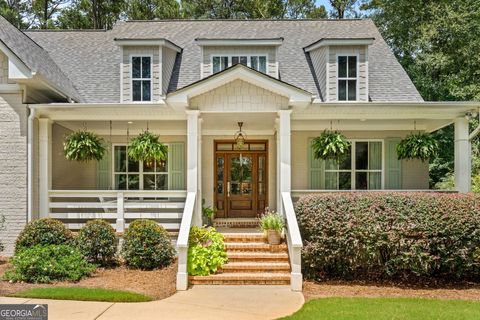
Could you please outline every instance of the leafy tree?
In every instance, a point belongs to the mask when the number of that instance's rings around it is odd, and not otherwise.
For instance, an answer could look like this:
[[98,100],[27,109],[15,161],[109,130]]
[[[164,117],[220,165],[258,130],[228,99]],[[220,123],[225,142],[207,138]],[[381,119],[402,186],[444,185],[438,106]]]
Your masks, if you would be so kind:
[[26,0],[0,0],[0,14],[12,24],[18,28],[25,28],[29,25],[23,21],[23,16],[27,11],[28,6]]
[[63,5],[67,4],[70,0],[32,0],[31,10],[31,14],[29,16],[31,26],[37,27],[43,29],[52,28],[56,28],[53,20],[60,11]]
[[125,2],[124,0],[73,0],[70,7],[63,10],[58,17],[58,24],[60,28],[71,29],[111,29],[116,20],[118,20],[124,8]]
[[332,17],[339,19],[344,19],[347,13],[351,12],[352,14],[354,11],[355,5],[357,2],[357,0],[329,0],[330,4],[334,10],[332,12]]
[[314,0],[287,0],[284,5],[285,5],[285,13],[283,18],[295,19],[310,18],[327,18],[328,16],[327,12],[324,6],[316,7]]
[[180,6],[179,2],[175,0],[132,0],[128,2],[125,13],[126,17],[131,20],[142,20],[165,19],[172,19],[181,17]]

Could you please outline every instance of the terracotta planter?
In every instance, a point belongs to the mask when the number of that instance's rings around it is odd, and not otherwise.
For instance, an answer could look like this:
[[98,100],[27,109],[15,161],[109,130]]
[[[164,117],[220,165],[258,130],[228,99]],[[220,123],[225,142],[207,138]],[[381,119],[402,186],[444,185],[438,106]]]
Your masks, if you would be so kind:
[[270,245],[279,245],[281,242],[281,233],[275,230],[267,230],[267,240]]

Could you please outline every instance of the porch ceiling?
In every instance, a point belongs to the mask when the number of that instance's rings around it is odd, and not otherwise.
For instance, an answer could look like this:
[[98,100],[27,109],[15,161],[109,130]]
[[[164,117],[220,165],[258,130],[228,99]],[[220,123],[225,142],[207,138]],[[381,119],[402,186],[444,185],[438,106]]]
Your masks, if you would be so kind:
[[233,135],[238,129],[238,122],[243,122],[242,130],[249,136],[254,135],[269,135],[275,133],[275,121],[278,116],[277,113],[202,113],[201,117],[202,119],[202,135]]
[[[186,121],[176,120],[170,121],[148,121],[148,129],[156,134],[165,135],[186,135]],[[110,135],[110,125],[109,121],[57,121],[58,124],[68,129],[75,131],[84,128],[85,126],[90,130],[102,135]],[[147,121],[143,120],[138,120],[136,121],[112,121],[112,135],[126,135],[127,129],[128,127],[130,135],[136,135],[147,129]]]

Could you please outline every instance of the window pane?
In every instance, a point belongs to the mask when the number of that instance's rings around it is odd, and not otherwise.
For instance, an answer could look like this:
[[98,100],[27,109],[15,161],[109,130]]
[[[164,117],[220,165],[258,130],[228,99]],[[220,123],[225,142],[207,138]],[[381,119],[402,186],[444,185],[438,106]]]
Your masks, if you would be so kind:
[[213,57],[212,61],[213,65],[213,73],[217,73],[217,72],[221,71],[220,62],[220,57]]
[[141,74],[141,57],[132,57],[132,78],[140,78]]
[[155,172],[155,166],[154,162],[145,162],[144,160],[143,165],[143,172]]
[[371,172],[373,173],[369,173],[369,184],[368,189],[375,190],[381,189],[381,173],[379,172]]
[[372,170],[381,170],[382,168],[382,143],[380,142],[370,142],[369,145],[369,169]]
[[232,65],[238,64],[239,62],[239,57],[232,57]]
[[167,172],[168,170],[168,160],[164,160],[166,161],[157,161],[156,164],[156,172]]
[[151,57],[142,57],[142,77],[145,78],[150,78],[151,76]]
[[336,190],[338,189],[337,178],[337,172],[325,172],[325,189],[330,190]]
[[349,101],[353,101],[356,100],[356,80],[348,80],[348,99]]
[[356,142],[355,160],[356,166],[356,170],[367,170],[368,168],[368,142]]
[[259,66],[258,71],[265,73],[267,72],[266,67],[266,57],[264,56],[260,56],[259,59]]
[[367,185],[368,187],[367,180],[367,173],[365,172],[357,172],[356,175],[356,189],[359,190],[367,190]]
[[355,78],[357,77],[357,57],[355,56],[349,56],[348,59],[348,77]]
[[351,168],[351,146],[346,153],[344,158],[342,160],[340,164],[339,169],[344,170],[350,170]]
[[347,99],[347,81],[345,80],[339,80],[338,84],[339,86],[338,91],[339,89],[339,100],[342,101],[346,101]]
[[221,57],[221,70],[223,70],[227,68],[228,66],[228,56],[223,56],[225,57]]
[[338,59],[338,76],[339,78],[343,78],[347,77],[347,57],[345,56],[339,56]]
[[132,93],[133,95],[132,100],[135,101],[141,101],[142,99],[141,89],[142,81],[141,81],[136,80],[132,81]]
[[126,190],[127,180],[127,175],[123,174],[116,174],[115,177],[115,189],[120,190]]
[[257,70],[258,70],[258,56],[251,56],[250,61],[251,59],[250,64],[252,69]]
[[156,190],[168,190],[168,175],[164,174],[159,174],[161,175],[156,175]]
[[351,173],[349,172],[340,172],[339,175],[339,189],[342,190],[350,190],[351,188]]
[[325,159],[325,170],[336,170],[338,169],[338,165],[337,161],[331,159],[327,159],[326,161]]
[[139,172],[139,162],[137,161],[133,161],[132,159],[128,159],[128,172]]
[[147,81],[142,81],[142,101],[150,101],[151,99],[151,81],[149,80],[145,80]]
[[143,189],[146,190],[155,190],[155,175],[151,174],[149,174],[143,176]]
[[117,172],[126,172],[126,147],[124,146],[115,146],[114,153],[114,171]]
[[128,175],[128,190],[139,190],[139,175]]
[[244,65],[247,65],[247,57],[245,56],[241,56],[240,59],[240,63]]

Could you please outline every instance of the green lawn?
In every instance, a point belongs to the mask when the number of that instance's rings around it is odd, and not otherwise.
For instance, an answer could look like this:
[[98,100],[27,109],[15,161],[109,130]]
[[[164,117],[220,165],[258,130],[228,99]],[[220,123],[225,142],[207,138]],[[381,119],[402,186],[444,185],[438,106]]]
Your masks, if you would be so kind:
[[408,320],[412,319],[427,320],[444,320],[442,319],[455,320],[480,319],[480,302],[451,300],[416,299],[414,298],[324,298],[309,301],[297,312],[291,316],[282,319],[286,319],[297,320],[295,319],[336,320],[352,319],[359,320],[382,320],[386,319],[391,320]]
[[48,288],[36,288],[9,295],[13,297],[48,299],[68,300],[91,301],[122,302],[140,302],[151,301],[151,298],[142,294],[124,291],[93,288],[67,287],[50,287]]

